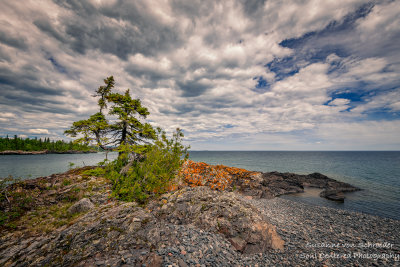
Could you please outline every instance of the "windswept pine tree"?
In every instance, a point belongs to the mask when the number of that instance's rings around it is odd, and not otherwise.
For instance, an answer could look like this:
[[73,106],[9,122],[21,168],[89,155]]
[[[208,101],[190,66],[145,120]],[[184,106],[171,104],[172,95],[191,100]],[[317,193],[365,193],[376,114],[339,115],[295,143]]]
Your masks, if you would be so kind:
[[129,88],[123,94],[112,92],[115,84],[113,76],[104,79],[105,85],[99,87],[95,92],[94,97],[98,97],[99,112],[92,115],[87,119],[74,122],[70,129],[66,130],[64,134],[74,137],[80,136],[75,142],[87,145],[93,143],[97,145],[104,150],[121,149],[125,146],[140,145],[145,145],[156,139],[156,133],[153,127],[148,123],[141,122],[141,119],[145,119],[149,114],[148,109],[142,105],[140,99],[135,99],[131,97]]

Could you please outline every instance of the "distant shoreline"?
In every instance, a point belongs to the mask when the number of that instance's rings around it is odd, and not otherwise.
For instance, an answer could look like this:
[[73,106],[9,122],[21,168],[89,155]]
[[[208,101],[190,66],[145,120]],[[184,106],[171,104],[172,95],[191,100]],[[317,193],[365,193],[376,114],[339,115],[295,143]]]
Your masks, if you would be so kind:
[[7,150],[5,151],[0,151],[0,155],[31,155],[50,154],[81,154],[92,153],[96,153],[99,151],[90,150],[92,151],[78,151],[74,150],[60,151],[51,151],[47,150],[39,151],[33,151],[13,150]]

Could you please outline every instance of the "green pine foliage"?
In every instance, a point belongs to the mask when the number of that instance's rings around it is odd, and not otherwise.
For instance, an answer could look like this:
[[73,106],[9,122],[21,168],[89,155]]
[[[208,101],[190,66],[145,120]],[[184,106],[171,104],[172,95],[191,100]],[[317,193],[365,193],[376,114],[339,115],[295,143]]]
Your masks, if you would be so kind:
[[0,151],[12,150],[33,151],[40,151],[47,150],[51,152],[55,152],[76,151],[88,151],[93,150],[93,147],[88,146],[75,143],[71,141],[70,142],[66,142],[62,140],[55,141],[48,138],[44,138],[44,140],[36,138],[32,139],[28,138],[23,139],[15,135],[14,138],[10,138],[6,137],[4,138],[0,137]]
[[113,197],[127,201],[136,201],[139,203],[145,203],[149,197],[161,195],[173,187],[175,176],[179,170],[182,164],[188,157],[187,151],[189,147],[182,145],[183,132],[178,128],[171,139],[167,138],[165,132],[158,128],[158,137],[154,144],[145,147],[142,159],[133,162],[132,166],[125,172],[121,172],[128,162],[127,158],[120,158],[109,164],[106,168],[106,177],[110,179],[113,185]]

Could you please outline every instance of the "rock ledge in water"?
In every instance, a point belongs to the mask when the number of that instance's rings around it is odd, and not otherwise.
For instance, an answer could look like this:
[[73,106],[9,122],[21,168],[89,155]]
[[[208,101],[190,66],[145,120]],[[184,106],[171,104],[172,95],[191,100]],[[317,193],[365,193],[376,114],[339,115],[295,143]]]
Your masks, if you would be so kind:
[[340,201],[344,201],[345,197],[344,193],[362,190],[347,183],[337,181],[319,173],[314,173],[307,175],[301,175],[293,173],[288,173],[270,172],[268,173],[259,173],[258,175],[254,175],[249,182],[244,183],[241,181],[237,181],[236,187],[240,189],[238,190],[245,195],[261,198],[273,198],[282,195],[294,193],[300,193],[304,192],[304,187],[311,187],[323,189],[319,196],[331,200]]
[[234,167],[230,167],[222,165],[211,165],[201,162],[194,162],[189,160],[184,164],[180,173],[180,180],[184,186],[196,187],[199,186],[205,186],[220,191],[226,190],[229,191],[237,191],[247,196],[259,198],[271,198],[282,195],[293,193],[300,193],[304,192],[304,187],[312,187],[324,189],[320,196],[332,200],[344,201],[344,192],[350,192],[360,190],[352,185],[332,179],[320,173],[314,173],[307,175],[301,175],[293,173],[267,172],[269,173],[256,172]]

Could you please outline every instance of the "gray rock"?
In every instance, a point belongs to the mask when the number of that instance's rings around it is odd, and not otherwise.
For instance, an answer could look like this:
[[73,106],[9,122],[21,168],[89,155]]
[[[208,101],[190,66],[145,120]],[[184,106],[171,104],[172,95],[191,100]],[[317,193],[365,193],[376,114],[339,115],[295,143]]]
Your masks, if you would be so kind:
[[345,197],[343,193],[343,192],[336,190],[325,190],[320,193],[320,197],[322,197],[327,198],[327,199],[336,201],[340,202],[344,202]]
[[168,202],[175,203],[166,209],[159,208],[160,211],[158,216],[171,223],[184,224],[192,224],[204,230],[215,233],[219,233],[228,238],[235,249],[244,253],[256,253],[268,251],[272,249],[283,250],[284,242],[277,233],[274,226],[263,220],[258,211],[251,205],[249,205],[241,200],[240,196],[232,192],[228,192],[224,191],[220,192],[212,190],[208,187],[196,187],[194,188],[185,188],[176,192],[168,198]]
[[86,212],[90,210],[95,207],[93,203],[87,198],[84,198],[82,199],[73,205],[68,209],[68,212],[71,214],[77,213]]
[[344,182],[337,181],[319,173],[314,173],[307,175],[301,175],[293,173],[267,172],[269,173],[261,173],[258,175],[253,175],[250,180],[245,181],[238,179],[233,182],[234,186],[239,189],[239,192],[245,195],[260,198],[265,198],[270,199],[274,197],[287,194],[304,192],[304,187],[312,187],[324,189],[320,196],[331,200],[344,201],[345,196],[344,192],[351,192],[360,190],[360,189]]

